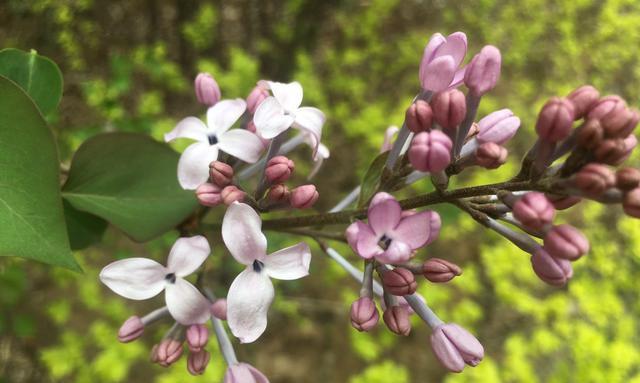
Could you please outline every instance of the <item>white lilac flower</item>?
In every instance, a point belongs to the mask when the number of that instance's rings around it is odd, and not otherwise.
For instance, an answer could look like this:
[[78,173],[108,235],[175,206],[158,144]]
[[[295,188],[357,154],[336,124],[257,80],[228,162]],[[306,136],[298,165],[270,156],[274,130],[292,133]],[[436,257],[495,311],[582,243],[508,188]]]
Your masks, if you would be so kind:
[[196,287],[184,279],[200,267],[210,253],[210,247],[205,237],[200,236],[185,238],[179,238],[171,248],[166,267],[151,259],[143,258],[130,258],[117,261],[110,264],[103,268],[100,274],[100,280],[114,292],[126,298],[134,300],[143,300],[151,298],[165,290],[166,305],[172,317],[178,322],[184,325],[199,324],[206,322],[210,316],[210,303],[199,291]]
[[178,165],[178,179],[180,184],[184,189],[193,190],[206,182],[209,176],[209,164],[217,159],[220,150],[249,163],[256,163],[265,147],[259,137],[245,129],[237,129],[229,130],[233,125],[243,114],[246,108],[246,102],[241,99],[220,101],[207,110],[207,124],[195,117],[188,117],[179,122],[175,128],[164,136],[166,143],[178,138],[186,138],[198,141],[191,145],[182,153]]
[[232,256],[239,262],[246,265],[246,269],[238,275],[230,286],[227,298],[227,320],[232,333],[243,343],[249,343],[254,341],[265,331],[267,324],[267,312],[274,298],[274,288],[270,278],[285,280],[292,280],[302,278],[308,274],[311,257],[310,249],[306,243],[300,243],[267,255],[267,239],[261,231],[261,220],[258,214],[247,204],[235,202],[226,211],[222,226],[222,237]]
[[312,107],[300,107],[303,97],[303,89],[299,82],[294,82],[286,84],[277,82],[261,81],[260,85],[271,90],[272,96],[267,97],[264,101],[261,102],[256,110],[253,120],[259,135],[266,139],[272,139],[291,127],[297,128],[310,135],[313,150],[315,155],[321,140],[322,128],[325,121],[325,116],[323,112],[316,108]]

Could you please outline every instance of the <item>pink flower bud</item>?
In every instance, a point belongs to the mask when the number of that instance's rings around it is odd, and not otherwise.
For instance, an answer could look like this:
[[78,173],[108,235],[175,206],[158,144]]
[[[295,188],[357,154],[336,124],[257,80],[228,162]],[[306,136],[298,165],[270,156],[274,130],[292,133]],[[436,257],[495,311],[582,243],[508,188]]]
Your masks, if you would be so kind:
[[431,130],[433,115],[431,107],[425,100],[418,100],[409,107],[406,112],[405,117],[406,124],[409,130],[414,133],[418,133]]
[[205,325],[201,324],[195,324],[189,326],[186,331],[186,338],[188,346],[191,352],[197,352],[201,351],[208,341],[209,335],[208,329]]
[[477,54],[473,58],[467,66],[464,78],[464,83],[469,89],[471,93],[478,97],[483,95],[495,87],[500,76],[501,68],[501,55],[499,49],[491,45],[487,45]]
[[357,243],[358,235],[359,231],[358,222],[355,222],[350,225],[347,228],[345,232],[345,236],[349,245],[352,249],[354,252],[358,253],[357,248]]
[[314,185],[309,184],[297,187],[291,190],[290,201],[292,207],[300,209],[304,209],[312,207],[315,204],[319,197],[319,194],[316,189]]
[[620,130],[620,135],[621,137],[625,137],[633,134],[633,132],[636,128],[638,124],[640,121],[640,112],[639,110],[634,108],[630,110],[631,114],[631,117],[627,125]]
[[211,306],[211,312],[213,316],[221,320],[226,320],[227,318],[227,303],[226,299],[222,298],[220,298],[215,300]]
[[634,134],[630,134],[630,135],[626,137],[623,141],[624,149],[624,153],[621,157],[613,159],[612,165],[616,166],[621,164],[628,159],[631,154],[638,144],[638,140]]
[[476,163],[480,166],[489,169],[495,169],[497,168],[506,162],[508,155],[507,149],[495,143],[491,142],[487,142],[480,145],[476,150],[475,155]]
[[221,196],[224,204],[228,206],[237,201],[241,202],[246,198],[246,193],[238,188],[237,186],[233,185],[227,185],[221,192]]
[[464,94],[460,91],[456,89],[452,89],[436,93],[431,101],[431,105],[433,113],[433,117],[436,122],[445,129],[454,129],[464,120],[466,112],[466,102]]
[[600,144],[596,147],[594,151],[594,155],[597,161],[605,164],[616,165],[624,161],[626,158],[628,152],[627,149],[627,143],[622,139],[606,139],[602,140]]
[[231,183],[234,175],[234,170],[230,165],[220,161],[213,161],[210,165],[210,177],[213,183],[221,188],[223,188]]
[[532,267],[537,276],[543,281],[554,286],[564,286],[572,276],[573,272],[571,264],[568,260],[554,257],[542,248],[540,248],[535,252],[534,252],[531,258]]
[[582,201],[582,198],[575,196],[554,196],[546,195],[552,203],[556,210],[564,210],[569,208],[573,206]]
[[539,114],[536,126],[536,130],[540,138],[549,142],[556,142],[566,139],[570,133],[573,124],[575,112],[573,104],[569,100],[556,97],[553,97],[544,105]]
[[431,338],[431,347],[438,360],[442,363],[444,367],[453,372],[461,372],[466,365],[474,367],[480,363],[484,356],[484,348],[476,338],[466,330],[458,325],[453,323],[438,325],[433,331]]
[[462,269],[456,264],[440,258],[430,258],[422,264],[422,275],[431,282],[436,283],[445,283],[462,274]]
[[572,261],[576,260],[589,251],[589,243],[585,236],[576,228],[567,224],[563,224],[554,227],[548,232],[544,238],[544,248],[552,257],[557,258],[566,259]]
[[259,84],[252,89],[246,100],[247,110],[250,114],[254,114],[257,108],[260,104],[265,99],[269,96],[268,90],[263,87]]
[[628,167],[620,169],[616,172],[616,187],[624,191],[629,191],[634,189],[640,186],[640,170],[633,168]]
[[199,186],[196,190],[196,196],[200,204],[204,206],[213,207],[218,205],[222,203],[223,199],[221,195],[221,188],[211,183],[206,183]]
[[615,110],[607,114],[600,119],[602,126],[606,136],[612,138],[625,138],[631,133],[637,124],[637,120],[638,116],[636,111],[633,111],[627,108],[622,108],[619,110]]
[[385,271],[382,275],[382,281],[388,293],[398,296],[410,295],[416,291],[417,285],[415,278],[412,272],[404,268],[399,267],[392,270]]
[[265,375],[261,372],[252,366],[248,364],[244,363],[236,363],[228,367],[225,374],[223,383],[269,383],[269,382]]
[[267,179],[270,183],[281,183],[287,181],[291,175],[294,170],[294,162],[286,157],[284,156],[277,156],[269,160],[265,169],[265,175]]
[[195,91],[198,102],[207,106],[212,106],[220,100],[221,96],[220,88],[214,78],[210,74],[206,73],[199,73],[196,78],[194,83],[195,87]]
[[444,38],[441,34],[437,33],[432,36],[425,48],[421,62],[419,72],[419,78],[423,89],[428,91],[437,92],[453,87],[457,87],[461,83],[461,79],[455,74],[460,74],[462,70],[458,69],[466,54],[467,48],[467,42],[466,35],[461,32],[456,32]]
[[592,198],[596,198],[600,196],[608,189],[615,185],[616,178],[614,173],[607,166],[597,163],[590,163],[583,167],[575,174],[573,184],[577,188],[585,195]]
[[183,350],[183,343],[175,339],[166,338],[162,340],[152,352],[152,360],[157,363],[164,367],[167,367],[174,363],[182,356]]
[[580,128],[577,132],[576,138],[576,142],[578,146],[586,149],[591,150],[595,149],[602,142],[604,135],[604,131],[598,119],[590,119],[585,122]]
[[290,199],[290,192],[287,186],[283,184],[277,184],[270,187],[267,193],[267,199],[272,202],[277,203],[287,203]]
[[187,368],[190,374],[195,376],[203,374],[210,360],[210,354],[206,350],[202,350],[194,353],[193,352],[189,355],[187,363]]
[[574,117],[576,120],[581,118],[585,116],[597,102],[599,98],[599,92],[593,86],[587,85],[583,85],[572,92],[567,98],[567,99],[573,103],[575,113]]
[[449,164],[451,160],[451,153],[452,143],[450,138],[442,132],[437,130],[433,130],[430,132],[424,132],[417,134],[413,139],[408,154],[411,165],[416,169],[425,172],[435,173],[444,170]]
[[516,133],[520,125],[520,120],[518,117],[514,116],[512,111],[508,109],[501,109],[503,110],[496,111],[488,115],[479,121],[478,124],[479,131],[477,135],[477,139],[479,143],[492,142],[501,145],[510,140]]
[[373,329],[378,322],[379,318],[378,310],[372,298],[368,297],[361,297],[352,304],[351,309],[351,323],[353,327],[359,331],[369,331]]
[[602,98],[592,107],[588,114],[588,119],[601,119],[611,112],[616,113],[626,108],[627,106],[625,101],[620,97],[616,95],[610,95]]
[[623,201],[623,209],[626,214],[632,217],[636,218],[640,218],[640,188],[636,188],[632,190],[625,193]]
[[123,323],[118,332],[118,340],[123,343],[127,343],[135,340],[139,338],[143,334],[145,326],[141,319],[137,316],[132,316]]
[[408,336],[411,330],[411,325],[409,319],[409,313],[406,308],[398,305],[396,306],[392,306],[386,309],[383,314],[383,320],[389,329],[389,330],[398,335]]
[[555,209],[553,205],[546,197],[543,193],[535,192],[529,192],[514,203],[513,210],[514,217],[527,227],[534,229],[541,229],[546,225],[551,223],[555,215]]

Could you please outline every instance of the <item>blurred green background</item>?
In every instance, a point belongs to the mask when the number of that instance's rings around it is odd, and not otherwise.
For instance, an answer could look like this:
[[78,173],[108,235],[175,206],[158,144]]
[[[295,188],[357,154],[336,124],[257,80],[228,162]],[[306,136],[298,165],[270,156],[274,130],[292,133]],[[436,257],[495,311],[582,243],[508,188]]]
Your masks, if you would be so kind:
[[[0,6],[0,46],[35,50],[59,63],[65,79],[64,97],[57,115],[51,118],[65,165],[84,139],[100,132],[117,130],[144,132],[160,139],[181,117],[203,113],[193,94],[192,81],[198,71],[209,71],[218,80],[225,98],[244,97],[260,78],[303,83],[306,104],[320,107],[328,116],[323,141],[331,150],[331,157],[315,180],[322,196],[317,209],[328,209],[357,184],[381,143],[385,127],[402,122],[404,110],[418,89],[418,66],[424,46],[432,32],[466,31],[472,56],[483,44],[495,44],[504,54],[501,83],[481,104],[480,116],[507,106],[524,120],[519,136],[508,145],[513,159],[497,171],[465,171],[458,183],[485,183],[505,179],[516,172],[519,158],[532,141],[535,115],[547,97],[564,94],[586,82],[606,93],[618,93],[637,106],[640,86],[640,2],[636,0],[372,0],[364,1],[259,0],[199,1],[188,0],[4,0]],[[463,276],[444,286],[421,282],[420,291],[444,321],[454,321],[472,330],[486,347],[485,361],[459,375],[447,374],[434,359],[428,343],[429,330],[417,320],[409,338],[395,337],[382,326],[371,334],[359,334],[349,326],[348,309],[359,286],[315,247],[310,278],[280,284],[267,331],[257,343],[236,347],[240,358],[264,371],[273,382],[450,382],[640,382],[640,224],[622,215],[620,209],[586,203],[559,218],[582,228],[591,240],[592,252],[575,265],[575,276],[566,289],[549,288],[534,276],[527,255],[448,206],[436,206],[444,221],[441,238],[418,255],[446,257],[464,267]],[[86,271],[82,274],[6,258],[0,259],[0,382],[219,382],[225,368],[214,341],[209,346],[213,359],[204,377],[193,378],[187,374],[184,360],[167,370],[147,362],[149,350],[170,324],[152,327],[141,342],[119,345],[115,335],[122,321],[132,314],[143,314],[163,302],[161,297],[151,302],[127,302],[104,288],[96,277],[101,267],[115,259],[137,255],[164,259],[177,231],[146,244],[135,244],[114,229],[109,229],[102,244],[74,254]],[[206,273],[221,296],[240,268],[224,251],[220,239],[211,232],[214,251]],[[310,166],[306,149],[296,155],[299,181]],[[273,248],[299,239],[268,234]],[[425,180],[405,194],[424,192],[429,188]],[[337,246],[347,257],[356,260],[345,246]],[[630,162],[638,165],[637,153]]]

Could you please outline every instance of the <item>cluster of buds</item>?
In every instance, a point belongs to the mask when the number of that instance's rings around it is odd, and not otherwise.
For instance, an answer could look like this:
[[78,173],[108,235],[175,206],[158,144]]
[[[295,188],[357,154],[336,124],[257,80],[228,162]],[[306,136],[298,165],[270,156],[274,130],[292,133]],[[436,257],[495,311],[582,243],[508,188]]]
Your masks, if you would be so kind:
[[290,190],[285,183],[292,175],[295,166],[293,161],[284,156],[277,156],[269,160],[265,169],[265,178],[270,186],[267,192],[266,199],[268,204],[274,206],[288,206],[298,209],[305,209],[313,206],[319,197],[316,187],[312,184],[301,185]]

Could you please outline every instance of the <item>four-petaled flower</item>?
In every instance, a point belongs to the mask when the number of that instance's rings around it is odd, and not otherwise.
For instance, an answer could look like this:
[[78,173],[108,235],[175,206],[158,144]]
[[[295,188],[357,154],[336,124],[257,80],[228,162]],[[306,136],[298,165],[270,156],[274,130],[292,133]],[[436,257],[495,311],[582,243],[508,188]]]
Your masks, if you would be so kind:
[[413,214],[404,214],[400,205],[394,197],[386,193],[378,193],[373,197],[368,210],[368,224],[358,220],[347,228],[346,235],[349,243],[355,252],[365,259],[375,258],[382,263],[400,263],[408,261],[412,255],[413,251],[434,241],[438,236],[441,224],[440,216],[435,211],[425,211]]
[[241,99],[220,101],[207,110],[207,124],[195,117],[188,117],[179,122],[173,130],[165,135],[165,141],[170,142],[177,138],[187,138],[198,141],[185,149],[180,158],[178,165],[178,179],[180,184],[184,189],[193,190],[206,182],[209,176],[209,164],[217,159],[220,150],[238,158],[243,161],[253,163],[259,159],[264,147],[259,137],[245,129],[228,130],[243,114],[246,108],[246,102]]
[[267,255],[267,239],[261,231],[262,222],[258,214],[247,204],[235,202],[226,211],[222,225],[222,236],[225,244],[233,257],[239,262],[247,266],[245,270],[238,275],[232,283],[229,289],[227,299],[227,321],[232,332],[243,343],[249,343],[254,341],[265,331],[267,324],[267,312],[274,298],[274,289],[270,278],[285,280],[294,280],[308,275],[311,254],[308,245],[302,242],[271,254]]
[[325,121],[325,116],[323,112],[316,108],[312,107],[300,107],[303,97],[303,89],[299,82],[294,82],[286,84],[277,82],[261,81],[261,86],[271,90],[273,96],[269,96],[265,100],[261,102],[256,111],[253,120],[258,133],[265,139],[270,139],[274,138],[291,127],[297,128],[309,134],[312,144],[314,156],[319,147],[322,131],[322,127]]
[[110,264],[103,268],[100,274],[100,280],[116,293],[126,298],[134,300],[145,300],[153,297],[165,290],[166,305],[172,317],[178,322],[184,325],[199,324],[206,322],[210,317],[210,302],[190,283],[184,279],[200,267],[210,253],[210,247],[205,237],[199,236],[185,238],[179,238],[171,248],[166,267],[153,260],[145,258],[130,258],[117,261]]

